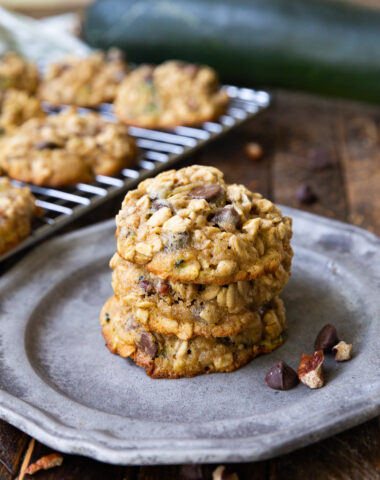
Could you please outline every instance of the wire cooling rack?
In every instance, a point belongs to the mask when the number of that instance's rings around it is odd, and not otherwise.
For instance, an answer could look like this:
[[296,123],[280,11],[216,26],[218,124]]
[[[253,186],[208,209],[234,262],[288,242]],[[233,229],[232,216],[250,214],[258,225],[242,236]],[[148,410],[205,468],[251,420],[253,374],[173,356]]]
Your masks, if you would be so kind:
[[[44,238],[115,196],[135,186],[144,178],[155,175],[161,171],[166,169],[209,142],[219,137],[253,116],[270,104],[270,95],[266,92],[232,86],[225,86],[231,100],[226,114],[221,116],[217,122],[206,122],[196,128],[182,126],[166,130],[155,130],[133,127],[129,127],[129,133],[135,138],[140,151],[140,155],[132,168],[123,169],[118,176],[108,176],[98,175],[95,182],[90,184],[80,183],[71,188],[62,189],[41,187],[27,184],[37,199],[37,205],[43,208],[43,216],[35,221],[33,227],[31,235],[13,249],[0,257],[0,262],[25,248],[30,246]],[[114,118],[112,111],[112,105],[105,104],[99,109],[105,117]],[[11,181],[16,185],[26,185],[20,182]]]

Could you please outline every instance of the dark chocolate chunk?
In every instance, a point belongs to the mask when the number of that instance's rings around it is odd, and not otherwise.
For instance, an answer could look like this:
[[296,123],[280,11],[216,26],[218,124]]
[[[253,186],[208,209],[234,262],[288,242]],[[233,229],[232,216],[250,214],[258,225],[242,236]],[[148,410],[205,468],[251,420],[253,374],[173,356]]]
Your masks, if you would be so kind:
[[141,288],[145,291],[147,295],[151,295],[153,294],[155,289],[154,288],[153,283],[148,280],[141,280],[139,284]]
[[195,199],[204,199],[208,201],[215,199],[221,193],[222,189],[220,184],[216,183],[212,184],[209,184],[196,187],[190,191],[190,196]]
[[240,217],[238,213],[232,205],[228,205],[218,212],[212,217],[210,221],[218,225],[219,227],[227,229],[232,226],[236,228],[240,222]]
[[307,184],[303,184],[297,189],[296,193],[296,197],[297,199],[300,203],[309,204],[315,203],[318,199],[317,195],[311,186]]
[[274,365],[270,369],[267,373],[265,379],[268,386],[273,389],[280,390],[288,390],[294,387],[298,384],[298,377],[296,372],[284,361],[280,360]]
[[165,200],[161,200],[157,199],[158,200],[154,200],[151,205],[151,209],[154,213],[155,212],[162,208],[167,207],[169,208],[169,204]]
[[326,352],[331,352],[333,348],[339,341],[336,329],[333,325],[327,324],[321,329],[316,338],[314,345],[315,350],[323,350]]
[[54,142],[50,141],[40,141],[35,144],[34,147],[39,150],[43,150],[48,149],[52,150],[53,149],[57,149],[62,148],[62,146]]
[[150,358],[153,359],[157,356],[158,348],[153,336],[150,333],[146,332],[142,332],[139,337],[138,341],[136,342],[139,349],[146,355]]
[[170,292],[171,288],[169,284],[166,280],[160,280],[158,283],[157,287],[157,291],[159,294],[160,295],[166,295]]

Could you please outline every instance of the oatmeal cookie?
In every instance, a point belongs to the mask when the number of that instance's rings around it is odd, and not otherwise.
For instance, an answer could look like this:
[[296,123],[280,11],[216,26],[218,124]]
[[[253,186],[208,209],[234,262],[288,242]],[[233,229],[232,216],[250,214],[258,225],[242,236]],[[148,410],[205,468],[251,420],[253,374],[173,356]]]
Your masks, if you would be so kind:
[[107,346],[112,353],[131,358],[139,365],[145,368],[148,375],[154,378],[167,378],[190,377],[204,373],[229,372],[236,370],[261,353],[269,353],[284,342],[284,331],[286,327],[284,303],[278,297],[271,301],[262,313],[256,313],[255,319],[251,322],[247,328],[235,336],[218,338],[207,338],[200,336],[195,337],[189,340],[182,340],[172,335],[163,335],[150,332],[137,322],[130,308],[121,306],[115,297],[111,297],[103,307],[100,318]]
[[115,102],[115,113],[126,124],[151,128],[159,128],[172,127],[178,125],[192,125],[212,120],[220,116],[226,109],[228,101],[227,93],[220,88],[216,72],[209,67],[190,64],[177,61],[168,61],[158,66],[144,65],[131,72],[120,85]]
[[90,55],[86,58],[77,57],[73,55],[66,58],[60,62],[51,64],[48,69],[39,89],[39,96],[44,100],[54,105],[71,105],[85,107],[95,107],[104,102],[112,102],[115,97],[118,86],[127,73],[128,67],[122,57],[121,52],[115,49],[111,49],[108,54],[98,51]]
[[15,133],[4,138],[0,144],[0,167],[11,177],[18,180],[39,185],[49,185],[54,186],[74,184],[78,182],[91,182],[96,174],[112,175],[129,165],[134,159],[136,155],[136,143],[129,135],[124,125],[106,121],[97,113],[78,114],[74,108],[70,108],[59,114],[49,116],[45,118],[32,119],[21,126]]
[[226,184],[220,171],[215,168],[194,165],[177,171],[173,170],[162,173],[139,184],[138,188],[127,193],[117,218],[117,251],[125,260],[144,265],[151,272],[162,278],[184,283],[213,284],[223,284],[254,279],[277,270],[284,258],[292,254],[290,243],[292,232],[290,218],[282,216],[281,212],[274,204],[257,193],[253,193],[242,185]]
[[33,217],[40,214],[40,210],[35,204],[35,198],[27,187],[20,188],[12,185],[7,177],[0,177],[0,255],[10,250],[31,233],[31,222]]
[[0,131],[9,132],[24,123],[28,120],[36,117],[40,118],[45,117],[45,113],[41,108],[40,102],[36,97],[30,96],[27,92],[19,90],[9,90],[1,91],[0,89]]
[[36,66],[14,52],[7,52],[0,60],[0,91],[11,89],[24,90],[31,94],[35,93],[38,85],[39,79],[38,71]]
[[163,334],[173,334],[182,339],[188,339],[197,335],[208,337],[222,337],[235,335],[247,327],[256,316],[255,310],[263,305],[279,294],[288,280],[291,261],[290,257],[283,261],[275,272],[251,281],[242,281],[225,285],[212,285],[188,284],[167,280],[163,280],[148,271],[143,267],[124,260],[116,253],[109,264],[113,270],[112,285],[115,295],[123,306],[130,306],[136,319],[145,326],[148,330]]

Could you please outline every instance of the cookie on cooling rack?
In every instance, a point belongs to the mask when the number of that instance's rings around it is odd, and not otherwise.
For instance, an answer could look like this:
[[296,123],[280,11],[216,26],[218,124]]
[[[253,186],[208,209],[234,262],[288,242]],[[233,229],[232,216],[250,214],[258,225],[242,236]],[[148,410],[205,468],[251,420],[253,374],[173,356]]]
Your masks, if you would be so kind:
[[128,67],[122,56],[121,52],[116,49],[111,49],[107,54],[100,52],[95,52],[84,59],[73,55],[66,58],[59,62],[50,65],[44,78],[40,86],[39,93],[40,98],[54,105],[71,105],[85,107],[95,107],[104,102],[112,102],[115,97],[117,88],[127,73]]
[[188,339],[197,335],[208,337],[222,337],[235,335],[247,327],[257,315],[255,311],[279,294],[287,282],[289,275],[291,260],[290,255],[273,274],[268,274],[255,280],[219,285],[184,284],[179,282],[164,280],[149,272],[142,266],[124,260],[116,253],[109,264],[113,268],[112,285],[115,295],[120,303],[125,306],[130,305],[135,318],[149,330],[158,333],[175,335],[182,339]]
[[13,186],[8,178],[4,177],[0,177],[0,256],[14,247],[30,234],[31,230],[31,222],[33,217],[40,214],[40,209],[35,204],[35,199],[28,187],[17,187]]
[[136,190],[127,193],[117,218],[117,251],[125,260],[144,265],[146,269],[164,279],[186,283],[211,284],[223,284],[254,279],[276,271],[287,255],[292,255],[290,244],[292,232],[290,218],[284,216],[274,204],[257,193],[253,193],[242,185],[226,184],[222,172],[215,168],[195,165],[177,171],[171,170],[141,182]]
[[120,86],[115,102],[115,113],[125,124],[151,128],[161,128],[179,125],[195,125],[218,118],[226,109],[228,101],[227,93],[220,88],[216,72],[212,68],[176,61],[168,61],[156,67],[148,65],[141,66],[129,73]]
[[74,184],[80,182],[92,182],[96,174],[112,175],[131,164],[135,158],[137,151],[135,141],[128,133],[124,125],[107,121],[99,114],[92,112],[81,115],[72,107],[58,114],[49,116],[45,118],[37,118],[30,120],[24,124],[11,135],[6,136],[0,143],[0,168],[12,178],[29,183],[40,185],[62,186]]
[[1,133],[8,132],[21,125],[30,119],[36,117],[40,118],[45,117],[45,113],[42,109],[39,100],[35,97],[30,95],[24,91],[11,89],[9,90],[0,91],[0,127]]
[[16,53],[14,52],[7,52],[0,60],[0,91],[11,89],[24,90],[29,93],[34,94],[37,88],[39,79],[37,67],[31,62],[25,59]]
[[[190,377],[204,373],[229,372],[236,370],[261,353],[269,353],[284,342],[284,331],[286,326],[284,303],[278,298],[273,299],[260,313],[256,313],[249,325],[237,335],[229,337],[215,338],[208,338],[197,336],[189,340],[182,340],[173,335],[163,335],[150,332],[141,324],[137,322],[130,307],[122,307],[115,297],[111,297],[103,307],[100,318],[107,346],[112,353],[116,353],[124,357],[130,357],[139,365],[145,368],[148,375],[154,378],[167,378]],[[278,326],[276,331],[266,329],[268,321],[272,325],[275,319]]]

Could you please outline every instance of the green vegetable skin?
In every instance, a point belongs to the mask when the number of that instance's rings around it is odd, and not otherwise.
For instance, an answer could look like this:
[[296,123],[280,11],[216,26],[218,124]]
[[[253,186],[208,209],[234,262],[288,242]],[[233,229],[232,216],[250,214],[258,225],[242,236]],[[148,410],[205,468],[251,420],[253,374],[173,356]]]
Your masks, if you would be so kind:
[[324,0],[106,0],[99,0],[89,7],[84,25],[84,37],[90,45],[99,48],[118,46],[128,53],[128,57],[131,61],[157,63],[172,58],[207,64],[219,71],[222,81],[248,86],[271,86],[298,89],[353,98],[380,103],[380,11]]

